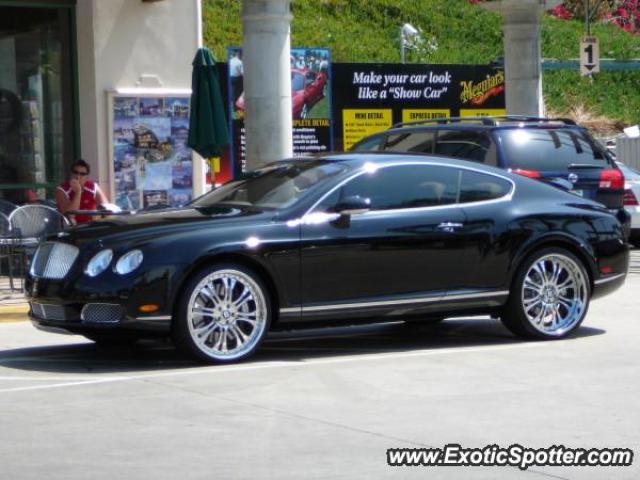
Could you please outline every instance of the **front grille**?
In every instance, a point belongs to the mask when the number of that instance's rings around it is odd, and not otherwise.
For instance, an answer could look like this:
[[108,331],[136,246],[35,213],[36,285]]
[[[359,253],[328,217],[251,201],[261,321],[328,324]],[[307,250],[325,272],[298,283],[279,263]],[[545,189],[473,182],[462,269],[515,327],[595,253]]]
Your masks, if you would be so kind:
[[73,265],[79,254],[79,249],[75,246],[63,243],[51,242],[45,242],[39,246],[33,258],[30,271],[31,275],[38,278],[61,279],[65,277]]
[[122,307],[116,304],[96,303],[89,303],[84,306],[81,313],[81,318],[84,323],[117,323],[121,321],[124,315],[124,311]]
[[33,315],[44,320],[64,321],[68,319],[67,318],[66,310],[64,306],[48,304],[42,304],[33,302],[30,304],[31,310]]

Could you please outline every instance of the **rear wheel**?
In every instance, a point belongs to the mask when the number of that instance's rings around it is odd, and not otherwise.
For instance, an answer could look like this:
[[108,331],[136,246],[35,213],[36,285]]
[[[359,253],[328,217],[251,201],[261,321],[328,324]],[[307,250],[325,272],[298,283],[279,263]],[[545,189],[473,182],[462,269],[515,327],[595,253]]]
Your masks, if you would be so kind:
[[186,286],[178,305],[178,314],[173,327],[173,339],[177,347],[201,360],[212,363],[224,363],[242,360],[253,354],[259,346],[269,328],[271,315],[270,299],[262,282],[253,272],[239,265],[228,264],[208,267],[191,279]]
[[511,286],[511,293],[502,315],[502,320],[506,327],[514,333],[527,338],[542,339],[556,339],[563,338],[579,327],[588,310],[590,295],[589,277],[583,263],[569,251],[556,247],[551,247],[536,252],[525,261],[516,275]]

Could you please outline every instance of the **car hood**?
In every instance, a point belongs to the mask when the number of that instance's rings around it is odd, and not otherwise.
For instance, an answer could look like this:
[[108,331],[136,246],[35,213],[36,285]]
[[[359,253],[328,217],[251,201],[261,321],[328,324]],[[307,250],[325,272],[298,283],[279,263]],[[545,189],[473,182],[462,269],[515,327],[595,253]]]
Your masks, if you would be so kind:
[[257,223],[270,222],[274,216],[274,212],[245,207],[215,207],[188,207],[127,215],[113,216],[100,221],[96,221],[74,227],[58,235],[60,240],[72,243],[82,243],[100,240],[105,242],[128,241],[143,237],[151,237],[170,234],[196,228],[200,229],[210,225],[215,228],[219,228],[247,223]]

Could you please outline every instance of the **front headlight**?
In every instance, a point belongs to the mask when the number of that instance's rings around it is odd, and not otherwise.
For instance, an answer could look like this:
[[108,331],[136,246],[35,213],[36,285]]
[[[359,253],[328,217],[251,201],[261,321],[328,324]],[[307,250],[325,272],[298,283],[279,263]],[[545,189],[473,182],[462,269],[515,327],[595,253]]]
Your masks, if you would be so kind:
[[85,274],[91,277],[95,277],[107,269],[112,260],[113,256],[113,251],[110,249],[106,249],[101,251],[94,255],[88,263],[85,269]]
[[137,249],[128,252],[120,258],[116,264],[115,271],[119,274],[124,275],[129,273],[133,271],[140,266],[143,260],[143,255],[142,251]]

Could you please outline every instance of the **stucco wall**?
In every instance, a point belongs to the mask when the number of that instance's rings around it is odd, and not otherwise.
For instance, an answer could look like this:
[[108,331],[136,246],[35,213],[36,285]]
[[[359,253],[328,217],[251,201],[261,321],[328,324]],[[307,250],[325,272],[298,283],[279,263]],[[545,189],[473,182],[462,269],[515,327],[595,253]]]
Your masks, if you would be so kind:
[[107,192],[111,191],[109,173],[107,91],[115,89],[136,87],[141,76],[156,75],[165,89],[190,89],[191,77],[191,62],[199,45],[201,33],[199,11],[199,0],[167,0],[145,3],[140,0],[79,0],[77,4],[77,24],[80,115],[82,156],[91,164],[94,175]]

